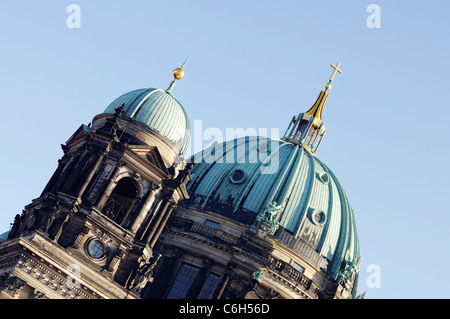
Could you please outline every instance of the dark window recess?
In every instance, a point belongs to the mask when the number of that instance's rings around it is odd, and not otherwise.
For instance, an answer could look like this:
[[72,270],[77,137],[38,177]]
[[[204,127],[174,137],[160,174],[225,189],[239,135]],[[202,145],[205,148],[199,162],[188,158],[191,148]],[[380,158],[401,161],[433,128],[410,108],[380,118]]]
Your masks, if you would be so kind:
[[216,222],[210,220],[206,220],[204,224],[207,226],[211,227],[215,229],[219,229],[220,224]]
[[198,296],[198,299],[210,299],[219,280],[219,276],[215,274],[211,273],[210,272],[203,286],[201,291]]
[[188,264],[182,264],[179,270],[175,280],[166,298],[169,299],[184,299],[193,283],[199,271],[199,268]]
[[130,210],[137,196],[137,188],[134,182],[131,178],[124,178],[119,181],[117,185],[111,194],[103,208],[102,213],[112,220],[118,224],[122,223]]

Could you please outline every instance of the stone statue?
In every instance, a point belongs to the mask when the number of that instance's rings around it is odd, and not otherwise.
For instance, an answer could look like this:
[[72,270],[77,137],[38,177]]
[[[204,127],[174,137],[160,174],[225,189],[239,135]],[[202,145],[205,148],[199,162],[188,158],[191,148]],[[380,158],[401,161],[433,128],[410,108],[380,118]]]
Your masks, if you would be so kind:
[[[158,254],[156,258],[153,258],[149,260],[151,261],[146,262],[142,262],[136,272],[135,277],[131,283],[129,289],[137,293],[140,293],[141,291],[146,285],[151,277],[153,273],[153,270],[156,266],[162,254]],[[155,260],[153,262],[152,259],[153,259]]]
[[258,228],[260,228],[268,232],[269,234],[273,235],[278,228],[278,222],[276,221],[279,214],[283,208],[284,208],[285,204],[277,205],[277,201],[270,201],[266,203],[265,208],[263,212],[258,214],[253,225]]
[[349,250],[347,251],[344,262],[346,262],[345,263],[339,272],[338,277],[338,283],[342,286],[347,290],[351,290],[351,289],[357,274],[359,271],[362,262],[362,258],[360,257],[352,259],[351,259]]
[[60,203],[58,199],[57,202],[52,204],[45,212],[45,216],[42,222],[41,228],[44,232],[48,232],[54,221],[59,217],[61,212],[60,207]]

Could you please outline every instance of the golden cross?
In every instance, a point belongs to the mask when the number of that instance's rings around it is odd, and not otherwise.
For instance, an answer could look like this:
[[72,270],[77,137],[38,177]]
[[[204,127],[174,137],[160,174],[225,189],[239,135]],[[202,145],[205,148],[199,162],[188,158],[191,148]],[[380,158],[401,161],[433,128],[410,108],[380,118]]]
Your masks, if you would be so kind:
[[341,74],[342,74],[342,70],[339,69],[340,63],[336,63],[338,64],[336,66],[332,64],[331,65],[331,66],[334,70],[329,80],[329,84],[330,83],[333,81],[337,71],[338,72]]

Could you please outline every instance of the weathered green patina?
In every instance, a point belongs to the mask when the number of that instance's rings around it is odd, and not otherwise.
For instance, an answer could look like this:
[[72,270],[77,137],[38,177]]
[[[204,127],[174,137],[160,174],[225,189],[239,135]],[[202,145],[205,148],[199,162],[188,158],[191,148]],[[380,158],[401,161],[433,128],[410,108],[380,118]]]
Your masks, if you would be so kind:
[[124,115],[145,124],[175,145],[179,154],[184,155],[186,152],[190,141],[191,131],[190,122],[185,110],[179,101],[174,97],[170,91],[156,88],[145,88],[131,91],[120,96],[109,105],[104,112],[114,114],[116,109],[123,106],[125,113]]

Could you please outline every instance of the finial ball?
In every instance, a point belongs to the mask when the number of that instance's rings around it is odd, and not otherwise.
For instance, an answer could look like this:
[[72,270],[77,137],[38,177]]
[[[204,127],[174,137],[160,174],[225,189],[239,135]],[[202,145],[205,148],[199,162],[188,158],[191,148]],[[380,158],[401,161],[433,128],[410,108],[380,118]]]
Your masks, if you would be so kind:
[[181,68],[177,68],[173,70],[173,75],[175,79],[179,80],[183,78],[185,73],[184,74],[184,70]]
[[325,83],[325,88],[326,90],[330,90],[332,86],[330,85],[332,84],[327,83],[326,85]]

